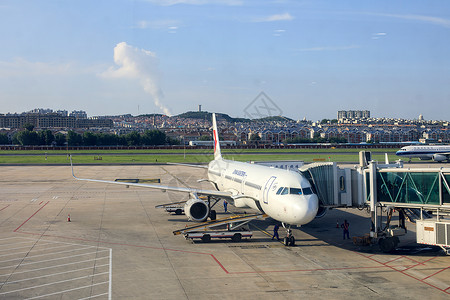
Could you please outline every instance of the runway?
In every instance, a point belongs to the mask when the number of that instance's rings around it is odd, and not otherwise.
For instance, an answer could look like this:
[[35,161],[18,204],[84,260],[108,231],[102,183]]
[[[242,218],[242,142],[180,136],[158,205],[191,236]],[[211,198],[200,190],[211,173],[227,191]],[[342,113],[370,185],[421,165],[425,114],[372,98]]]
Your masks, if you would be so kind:
[[[401,240],[398,251],[392,254],[383,254],[375,247],[357,247],[349,240],[342,240],[342,230],[335,225],[346,219],[350,222],[350,236],[363,235],[369,231],[370,220],[367,212],[354,209],[332,210],[324,217],[294,230],[297,247],[286,247],[270,237],[274,222],[270,219],[253,223],[254,238],[237,243],[226,240],[214,241],[210,243],[192,242],[171,233],[189,224],[183,215],[171,215],[154,207],[159,204],[178,201],[188,198],[183,194],[86,182],[74,181],[69,166],[1,166],[0,173],[0,299],[209,299],[213,297],[224,299],[296,299],[300,297],[324,299],[340,299],[419,298],[448,299],[450,292],[450,258],[433,248],[419,247],[415,244],[414,225],[408,224],[409,234]],[[76,166],[75,171],[79,177],[112,180],[119,178],[159,178],[164,185],[194,186],[202,188],[212,188],[208,183],[197,183],[197,179],[206,178],[206,170],[177,166],[155,165],[133,166]],[[219,217],[225,215],[220,204],[217,208]],[[229,205],[228,209],[236,214],[240,211]]]

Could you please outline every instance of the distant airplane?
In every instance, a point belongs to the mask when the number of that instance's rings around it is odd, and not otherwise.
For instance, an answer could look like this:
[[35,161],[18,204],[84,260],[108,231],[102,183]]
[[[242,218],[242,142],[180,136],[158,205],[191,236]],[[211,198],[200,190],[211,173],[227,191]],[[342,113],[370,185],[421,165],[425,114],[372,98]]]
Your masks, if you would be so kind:
[[414,145],[415,146],[407,146],[403,147],[398,151],[396,153],[397,156],[410,158],[409,159],[410,162],[412,158],[418,158],[421,160],[431,160],[439,162],[448,161],[450,158],[450,145],[422,145],[418,146]]
[[[241,208],[249,207],[258,210],[276,220],[282,222],[288,233],[283,241],[286,246],[295,244],[295,239],[290,229],[291,225],[301,225],[311,222],[316,216],[319,209],[319,203],[318,196],[314,193],[310,183],[303,175],[296,171],[281,169],[260,165],[222,159],[215,115],[213,112],[214,159],[208,164],[208,179],[203,180],[210,182],[216,190],[206,190],[182,187],[175,187],[152,184],[146,184],[77,178],[72,172],[73,176],[78,180],[125,185],[130,186],[143,187],[189,193],[190,199],[185,202],[184,211],[190,220],[201,222],[206,220],[212,214],[210,207],[209,198],[220,199],[225,199],[236,207]],[[208,196],[208,201],[203,200],[199,196]]]

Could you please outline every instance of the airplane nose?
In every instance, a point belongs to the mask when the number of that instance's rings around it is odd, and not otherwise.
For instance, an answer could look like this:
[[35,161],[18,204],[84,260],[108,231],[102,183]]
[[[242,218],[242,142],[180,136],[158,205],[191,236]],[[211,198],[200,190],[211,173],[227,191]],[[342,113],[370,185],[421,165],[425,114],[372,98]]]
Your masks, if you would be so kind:
[[291,215],[292,221],[290,224],[301,225],[306,224],[312,221],[315,217],[317,213],[319,204],[317,196],[318,195],[312,194],[313,195],[303,196],[300,199],[296,198],[291,211]]

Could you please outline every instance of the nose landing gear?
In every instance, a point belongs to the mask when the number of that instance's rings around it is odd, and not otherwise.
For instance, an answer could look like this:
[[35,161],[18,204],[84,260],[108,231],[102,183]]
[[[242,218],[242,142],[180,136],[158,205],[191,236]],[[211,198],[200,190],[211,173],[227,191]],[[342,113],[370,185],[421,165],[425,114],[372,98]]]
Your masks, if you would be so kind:
[[286,230],[286,237],[284,237],[283,242],[284,245],[287,246],[295,246],[295,238],[292,233],[291,226],[292,225],[282,223],[283,226]]

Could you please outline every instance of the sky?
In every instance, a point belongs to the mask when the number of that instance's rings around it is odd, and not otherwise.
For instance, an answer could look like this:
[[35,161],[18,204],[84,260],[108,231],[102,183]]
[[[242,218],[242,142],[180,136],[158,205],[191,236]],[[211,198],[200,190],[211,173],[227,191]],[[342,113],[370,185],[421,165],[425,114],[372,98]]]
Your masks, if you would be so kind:
[[162,113],[172,115],[197,110],[200,103],[203,110],[225,113],[235,117],[259,117],[279,114],[297,120],[336,119],[338,110],[370,110],[372,117],[416,119],[422,114],[426,120],[450,120],[450,1],[350,0],[346,1],[298,0],[88,0],[67,1],[47,0],[0,0],[0,113],[18,113],[36,108],[50,108],[56,110],[85,110],[89,116],[104,115]]

